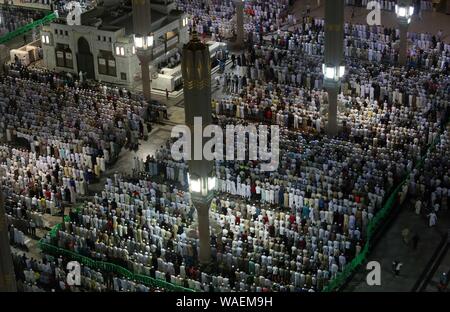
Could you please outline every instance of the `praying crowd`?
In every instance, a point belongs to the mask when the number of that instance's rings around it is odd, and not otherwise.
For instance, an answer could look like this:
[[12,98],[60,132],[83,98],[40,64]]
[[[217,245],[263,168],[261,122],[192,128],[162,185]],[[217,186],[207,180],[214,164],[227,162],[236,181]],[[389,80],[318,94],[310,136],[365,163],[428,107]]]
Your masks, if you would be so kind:
[[123,278],[111,273],[109,274],[94,270],[82,265],[80,272],[81,276],[79,285],[70,285],[67,281],[67,264],[69,260],[60,256],[56,259],[49,255],[44,255],[41,260],[28,257],[25,253],[13,253],[13,261],[18,290],[25,292],[147,292],[154,291],[158,292],[163,291],[158,288],[150,288],[142,284],[137,283],[126,278]]
[[[52,243],[93,258],[118,264],[135,272],[201,291],[321,291],[360,252],[365,242],[368,223],[382,206],[392,189],[408,176],[426,153],[429,146],[440,139],[440,133],[448,115],[448,63],[444,67],[438,62],[431,62],[428,67],[391,67],[384,62],[374,63],[347,57],[348,71],[343,81],[340,97],[340,112],[341,134],[335,138],[323,137],[325,118],[321,117],[322,107],[327,105],[327,94],[321,89],[320,54],[311,56],[297,45],[298,56],[285,57],[289,47],[273,40],[263,48],[267,53],[257,52],[258,47],[252,47],[244,54],[234,59],[237,71],[248,73],[248,68],[254,66],[262,71],[261,77],[248,75],[225,95],[226,99],[215,101],[215,121],[220,125],[240,124],[247,126],[264,123],[281,125],[280,164],[275,172],[261,172],[259,161],[216,161],[217,190],[211,205],[211,244],[214,267],[211,272],[202,271],[197,259],[199,244],[195,234],[196,214],[187,189],[187,165],[171,159],[170,140],[153,156],[143,160],[135,159],[133,168],[142,175],[137,180],[108,179],[104,190],[80,210],[71,212],[71,222],[66,222]],[[301,76],[291,80],[279,72],[290,67]],[[379,29],[367,29],[369,39]]]
[[0,7],[0,36],[4,35],[30,23],[45,16],[42,12],[31,10],[27,10],[6,6],[8,7]]
[[[0,145],[1,183],[7,195],[6,209],[12,244],[23,245],[24,235],[46,226],[42,216],[47,213],[58,215],[69,205],[71,213],[54,235],[45,235],[43,242],[97,260],[115,264],[132,272],[198,291],[314,292],[323,290],[361,251],[367,240],[368,225],[397,185],[408,178],[408,195],[413,198],[415,211],[427,218],[430,226],[435,226],[439,214],[448,211],[450,137],[446,125],[449,115],[449,45],[442,41],[442,34],[409,34],[408,66],[398,66],[398,29],[345,24],[345,57],[346,71],[341,83],[338,99],[339,136],[326,137],[328,96],[323,83],[324,20],[306,17],[299,23],[286,13],[289,1],[260,1],[246,2],[246,32],[251,34],[248,47],[242,54],[232,55],[231,70],[226,70],[219,80],[222,89],[212,102],[214,122],[224,128],[228,125],[242,125],[247,130],[246,139],[261,134],[258,125],[280,125],[280,143],[270,151],[279,155],[279,164],[272,172],[261,171],[261,160],[238,160],[216,160],[214,171],[217,183],[210,209],[212,265],[206,269],[200,265],[197,214],[188,189],[188,164],[184,161],[174,161],[171,153],[172,139],[167,140],[154,155],[141,159],[135,156],[131,165],[134,178],[125,178],[118,174],[107,176],[104,188],[93,196],[89,189],[114,162],[123,146],[132,145],[147,133],[144,124],[149,116],[148,105],[129,93],[102,85],[89,85],[43,69],[12,68],[0,80],[0,132],[5,143]],[[202,34],[221,40],[232,36],[234,9],[233,1],[191,1],[177,1],[178,8],[195,16],[190,26]],[[15,254],[13,261],[24,291],[77,290],[66,285],[64,258],[36,260]],[[81,290],[94,291],[159,291],[124,278],[83,267]],[[221,153],[226,154],[231,149],[239,152],[246,148],[235,139],[233,146],[223,145]],[[293,31],[281,31],[287,19],[295,26]],[[424,168],[415,168],[424,159]],[[395,1],[384,1],[387,8]]]
[[[270,46],[266,43],[256,44],[235,60],[236,70],[222,76],[222,83],[225,96],[216,100],[213,104],[216,114],[239,119],[249,119],[261,122],[266,121],[296,129],[306,125],[315,127],[320,133],[325,123],[321,116],[323,108],[326,104],[326,93],[323,89],[323,76],[320,64],[323,44],[304,42],[316,37],[323,42],[322,19],[309,23],[305,21],[296,34],[281,34],[272,38]],[[410,109],[405,104],[417,109],[429,110],[427,101],[432,102],[437,114],[446,108],[450,45],[444,43],[433,37],[420,34],[411,34],[412,41],[410,64],[409,69],[391,68],[396,62],[397,54],[393,48],[389,53],[392,57],[380,54],[376,58],[372,57],[373,51],[353,48],[354,53],[346,53],[347,65],[347,72],[342,81],[340,100],[342,111],[340,116],[344,124],[353,125],[355,117],[352,106],[379,114],[386,110],[391,103],[399,109],[395,115],[404,111],[409,113]],[[373,38],[370,42],[375,45],[380,43],[374,38],[384,38],[390,35],[380,35],[392,31],[379,27],[373,28],[357,25],[346,25],[347,33],[345,40],[349,40],[349,28],[363,38]],[[428,46],[426,50],[419,49],[420,44]],[[414,60],[414,53],[419,50],[419,57]],[[360,57],[365,53],[369,58]],[[349,131],[364,131],[353,129]]]
[[413,202],[413,208],[416,214],[426,217],[428,221],[428,225],[432,227],[436,225],[438,221],[438,216],[449,212],[450,193],[450,162],[449,158],[450,152],[450,134],[448,126],[436,146],[425,159],[424,164],[424,169],[418,172],[414,171],[411,173],[409,185],[409,192]]
[[55,216],[63,214],[65,206],[74,204],[79,200],[89,195],[89,185],[98,179],[116,159],[122,147],[133,141],[133,132],[144,132],[143,126],[148,114],[148,105],[140,98],[120,90],[102,85],[89,85],[64,75],[38,68],[30,69],[11,66],[7,75],[0,78],[0,136],[3,142],[0,146],[0,166],[2,174],[0,182],[7,199],[5,207],[11,244],[25,249],[26,234],[36,238],[36,229],[45,229],[48,225],[44,217],[45,213]]
[[[223,41],[232,37],[236,34],[235,24],[235,10],[236,6],[234,0],[225,0],[227,1],[217,0],[205,1],[199,0],[176,0],[178,10],[185,12],[191,16],[189,23],[191,30],[196,30],[201,37],[209,36],[214,41]],[[255,1],[245,1],[244,14],[245,18],[244,23],[244,28],[247,33],[262,34],[275,31],[279,29],[285,24],[287,20],[293,21],[293,16],[288,16],[287,11],[291,0],[255,0]]]

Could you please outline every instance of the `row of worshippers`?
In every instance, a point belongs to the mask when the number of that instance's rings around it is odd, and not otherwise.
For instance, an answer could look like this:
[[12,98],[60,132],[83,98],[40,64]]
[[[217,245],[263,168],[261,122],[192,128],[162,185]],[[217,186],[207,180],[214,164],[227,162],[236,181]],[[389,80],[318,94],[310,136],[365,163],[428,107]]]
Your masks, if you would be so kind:
[[[347,57],[353,57],[362,58],[370,61],[375,60],[386,60],[392,63],[397,62],[397,53],[399,41],[399,29],[388,28],[381,26],[373,26],[345,23],[344,26],[344,52]],[[302,23],[296,26],[292,32],[280,31],[271,36],[270,41],[274,47],[281,48],[285,48],[291,50],[296,48],[310,55],[318,55],[323,54],[324,46],[324,20],[320,18],[309,19],[305,18]],[[431,66],[425,62],[432,63],[436,62],[440,64],[448,60],[445,55],[449,50],[449,45],[442,39],[442,31],[439,31],[435,36],[428,33],[418,33],[408,32],[408,38],[412,43],[408,48],[408,56],[411,64],[415,66]],[[256,44],[263,45],[264,41],[255,41]]]
[[34,10],[30,10],[23,8],[11,7],[7,6],[3,6],[0,10],[0,36],[9,33],[7,32],[12,32],[21,27],[33,22],[34,21],[42,18],[44,15],[42,12]]
[[[56,87],[58,88],[66,86],[77,89],[89,89],[102,94],[109,99],[120,98],[124,98],[130,101],[142,101],[143,95],[135,94],[125,88],[120,88],[117,86],[112,86],[91,80],[85,81],[81,76],[74,73],[62,72],[58,72],[42,67],[35,66],[31,67],[27,67],[10,63],[5,64],[5,71],[10,76],[18,78],[30,80],[47,84],[50,84],[52,89]],[[146,108],[145,106],[139,105],[142,107],[133,109],[139,112],[140,116]],[[136,106],[136,102],[132,104]]]
[[[211,1],[206,3],[199,0],[190,0],[188,1],[176,1],[178,9],[189,14],[192,18],[189,23],[190,28],[203,36],[210,35],[213,41],[220,41],[232,37],[236,33],[234,18],[235,20],[235,4],[233,0],[221,1]],[[258,0],[244,3],[244,30],[249,34],[257,33],[262,34],[275,31],[282,27],[287,20],[287,11],[289,7],[290,1],[286,0],[271,0],[269,1]],[[293,23],[293,15],[289,18]]]
[[430,151],[424,162],[423,168],[414,171],[410,174],[409,185],[409,195],[411,196],[414,211],[418,215],[426,216],[430,227],[435,226],[438,220],[438,216],[448,214],[449,210],[450,194],[450,181],[449,174],[450,162],[449,158],[450,150],[450,134],[448,126],[437,142],[436,146]]
[[[364,144],[364,148],[369,150],[366,160],[361,159],[366,166],[369,173],[355,172],[355,178],[361,175],[365,177],[375,178],[375,181],[369,183],[373,188],[374,183],[381,185],[385,185],[386,190],[382,191],[378,186],[367,194],[372,203],[376,203],[378,207],[381,203],[381,199],[386,191],[391,187],[400,181],[406,172],[411,170],[416,162],[420,159],[427,145],[432,143],[436,137],[436,132],[426,138],[419,145],[419,138],[414,136],[414,132],[410,131],[395,132],[391,133],[394,139],[404,141],[403,145],[393,142],[386,141],[380,144],[376,138],[366,138],[372,133],[366,133],[362,132],[362,140],[355,135],[350,135],[347,140],[361,141],[360,143]],[[238,170],[240,175],[236,179],[237,174],[230,175],[231,168],[221,169],[222,172],[217,174],[219,190],[246,198],[250,197],[254,198],[253,193],[261,194],[257,198],[270,203],[286,207],[288,203],[290,208],[296,201],[293,194],[285,194],[284,196],[280,193],[281,187],[267,183],[262,183],[261,187],[252,183],[243,176],[247,168],[241,165]],[[303,178],[303,173],[295,170],[302,163],[294,161],[297,159],[301,161],[301,155],[296,156],[297,152],[295,146],[296,142],[300,142],[306,147],[309,143],[300,136],[298,140],[293,134],[291,140],[287,140],[287,146],[293,146],[293,150],[290,154],[280,153],[289,157],[288,161],[294,160],[291,169],[286,173]],[[376,150],[379,157],[378,162],[380,167],[377,171],[377,164],[371,161],[372,155]],[[355,151],[351,144],[349,144],[347,154],[352,155]],[[330,141],[328,149],[332,149],[336,141]],[[324,154],[330,155],[329,153],[312,150],[313,153]],[[412,133],[414,139],[406,143],[406,139],[409,139]],[[314,175],[310,177],[309,183],[314,183]],[[364,185],[364,180],[358,178],[358,180]],[[283,155],[280,162],[284,168],[283,161]],[[268,179],[277,179],[276,175]],[[345,146],[345,140],[344,143],[340,143],[342,147]],[[376,180],[378,174],[381,180]],[[281,145],[285,143],[282,138]],[[231,124],[228,120],[225,124]],[[362,154],[358,150],[356,154]],[[349,162],[355,162],[356,158]],[[365,191],[369,191],[365,186]],[[338,164],[339,167],[339,162],[332,162]],[[405,155],[411,155],[406,158]],[[247,181],[242,184],[241,181]]]
[[[344,52],[347,57],[353,57],[362,58],[371,61],[378,61],[385,60],[393,63],[397,61],[397,55],[399,35],[399,30],[388,28],[381,26],[371,26],[346,23],[344,26]],[[324,20],[317,18],[310,21],[305,21],[292,32],[284,32],[280,31],[271,37],[271,42],[273,47],[281,49],[293,50],[295,49],[310,55],[319,55],[323,54],[324,48]],[[448,53],[450,46],[442,40],[442,32],[440,31],[437,35],[433,35],[426,33],[408,33],[408,37],[412,44],[409,45],[408,54],[410,65],[431,67],[431,66],[444,68],[448,66]],[[259,45],[264,45],[264,42],[255,42]]]
[[[381,67],[359,66],[359,68],[350,68],[350,72],[344,79],[342,86],[342,92],[339,96],[339,102],[347,109],[342,111],[342,118],[354,136],[357,130],[362,137],[366,132],[377,130],[380,134],[376,141],[385,139],[384,129],[388,130],[390,120],[395,119],[406,120],[421,111],[429,111],[435,116],[433,120],[441,120],[448,106],[444,86],[448,80],[448,76],[441,74],[432,74],[421,71],[410,70],[408,74],[411,79],[405,80],[401,71],[393,73],[376,71]],[[289,86],[269,83],[266,87],[259,85],[249,86],[244,94],[227,96],[218,101],[212,101],[216,116],[226,116],[244,120],[253,120],[259,122],[266,122],[294,129],[312,127],[321,132],[324,126],[324,120],[321,116],[319,108],[327,102],[326,93],[320,90],[314,90],[310,91]],[[372,129],[361,127],[361,113],[373,125]],[[372,76],[375,72],[379,73],[377,77]],[[425,126],[430,127],[429,123],[425,121]]]
[[[342,99],[342,102],[356,101],[365,106],[364,99],[368,98],[372,107],[384,101],[383,108],[387,108],[389,102],[400,105],[400,109],[403,110],[402,105],[407,104],[419,109],[428,101],[436,102],[438,106],[443,106],[445,111],[445,88],[438,87],[446,84],[448,76],[445,72],[425,72],[421,70],[409,69],[406,82],[403,71],[395,71],[394,79],[388,79],[388,75],[392,76],[390,67],[382,65],[362,65],[355,61],[349,61],[348,73],[344,78],[341,90],[344,96],[354,96]],[[216,114],[222,114],[246,118],[258,116],[260,121],[268,117],[272,118],[272,122],[277,122],[283,124],[289,123],[290,127],[294,123],[298,125],[299,121],[298,115],[293,113],[297,108],[298,103],[302,103],[302,96],[306,92],[302,90],[296,90],[284,84],[292,84],[296,85],[300,82],[308,88],[312,87],[310,75],[303,74],[311,70],[305,63],[301,75],[297,70],[297,74],[291,81],[289,75],[281,75],[281,79],[277,79],[277,75],[271,75],[263,77],[256,77],[252,75],[248,75],[247,83],[251,84],[252,80],[259,78],[267,79],[272,77],[276,84],[269,83],[261,88],[258,83],[251,97],[248,93],[252,85],[247,86],[247,93],[243,97],[247,103],[239,103],[240,97],[219,102],[216,106]],[[269,72],[273,69],[273,65],[280,60],[292,59],[292,57],[284,57],[283,51],[272,52],[270,47],[263,47],[268,52],[255,54],[254,48],[246,57],[242,56],[242,63],[251,64],[269,59],[265,65]],[[325,102],[325,93],[317,90],[318,96],[308,96],[311,100],[311,104],[305,102],[306,106],[312,106],[313,114],[319,112],[320,104]],[[322,84],[322,73],[317,73],[314,84],[315,89],[319,89]],[[288,94],[292,99],[273,99],[273,89],[282,95]],[[278,110],[277,105],[281,107],[285,112]],[[275,102],[276,106],[272,104],[272,110],[269,105]],[[289,105],[288,101],[297,105]],[[426,93],[430,93],[427,100]],[[300,94],[300,100],[296,96]],[[315,68],[316,72],[321,69]],[[291,112],[286,112],[290,108]]]
[[8,224],[8,231],[9,235],[10,245],[20,248],[26,248],[26,236],[23,231],[20,230],[15,227],[12,224]]
[[[6,138],[7,142],[11,142],[18,137],[28,140],[32,151],[81,163],[96,171],[104,171],[106,164],[114,161],[120,151],[120,147],[129,139],[133,131],[140,130],[147,114],[147,105],[140,99],[132,98],[129,94],[125,95],[119,90],[98,86],[99,89],[71,87],[66,84],[62,85],[54,82],[58,77],[39,70],[32,70],[28,78],[15,78],[10,75],[3,78],[0,88],[3,93],[13,94],[0,102],[0,108],[2,115],[0,122],[2,133]],[[60,103],[63,98],[68,99],[61,110]],[[68,121],[68,116],[78,116]]]
[[[237,161],[229,165],[225,162],[218,162],[216,175],[218,179],[217,187],[218,191],[247,199],[255,199],[261,202],[292,209],[303,207],[303,200],[306,191],[311,197],[311,192],[315,192],[316,188],[325,189],[328,197],[337,196],[333,188],[334,178],[328,175],[339,173],[336,169],[342,166],[337,161],[320,159],[325,163],[318,168],[313,167],[309,168],[310,165],[302,160],[335,148],[337,140],[324,140],[306,152],[306,156],[302,155],[305,151],[299,153],[297,146],[302,145],[307,146],[318,137],[306,139],[297,133],[283,130],[280,145],[285,147],[289,146],[293,149],[283,148],[281,152],[279,174],[270,173],[265,176],[258,171],[258,167],[249,163]],[[377,177],[375,164],[359,170],[370,170],[372,180],[369,184],[378,184],[382,185],[386,183],[390,186],[403,175],[406,167],[411,166],[410,162],[397,157],[395,158],[406,165],[401,165],[393,177],[389,176],[381,180]],[[378,187],[374,187],[373,193],[369,192],[368,196],[374,207],[370,208],[371,213],[375,207],[380,207],[385,191]],[[347,142],[343,141],[339,143],[341,152],[350,155],[356,153],[361,154],[360,149]],[[170,154],[170,145],[163,149],[159,150],[157,158],[165,159],[176,166],[177,162],[169,160]],[[170,180],[175,183],[181,182],[168,175],[163,175],[164,180]],[[326,175],[326,181],[316,181],[319,173]],[[357,175],[368,175],[357,171],[349,173]],[[381,158],[381,162],[394,156],[390,156]],[[156,176],[151,170],[147,172],[152,176]],[[295,187],[296,184],[301,185],[302,190]],[[285,186],[285,181],[292,186]],[[370,159],[371,152],[369,150],[368,159]],[[229,125],[229,120],[223,123]],[[340,200],[344,195],[339,195]],[[314,201],[319,202],[319,197]],[[369,145],[367,149],[372,149]]]
[[137,174],[144,172],[149,175],[154,177],[157,176],[165,180],[169,180],[176,181],[184,187],[187,183],[187,165],[184,163],[176,162],[169,159],[170,151],[170,145],[173,140],[169,140],[165,142],[165,148],[161,147],[161,148],[157,150],[155,156],[148,155],[145,160],[135,156],[133,164],[133,171]]
[[78,196],[87,196],[88,192],[88,185],[93,182],[95,176],[93,172],[89,169],[80,170],[74,165],[67,161],[48,156],[38,156],[34,153],[9,147],[8,148],[11,153],[5,154],[9,156],[2,159],[2,167],[5,171],[5,175],[2,176],[1,183],[7,194],[11,198],[24,209],[28,210],[28,212],[35,211],[57,215],[62,208],[64,203],[75,203]]
[[[2,94],[10,94],[0,104],[0,109],[3,113],[1,118],[2,132],[6,132],[7,141],[11,142],[17,138],[23,138],[30,142],[31,149],[39,153],[50,154],[48,151],[53,149],[53,153],[61,153],[60,148],[69,149],[62,152],[62,158],[71,153],[80,152],[90,153],[91,158],[105,155],[111,159],[117,155],[119,151],[118,145],[122,145],[131,131],[137,128],[137,122],[141,117],[134,110],[134,103],[122,103],[120,99],[116,101],[112,101],[105,97],[101,97],[97,92],[86,89],[52,89],[49,85],[32,81],[13,78],[8,75],[3,81],[0,87]],[[86,158],[91,166],[93,159]],[[73,150],[73,141],[76,145],[77,151]],[[77,116],[69,121],[68,116]],[[64,99],[64,106],[60,107],[62,99]]]
[[36,236],[36,228],[42,229],[47,228],[48,224],[44,215],[37,211],[30,211],[26,209],[23,209],[20,202],[17,206],[10,201],[6,201],[11,203],[10,205],[6,204],[5,207],[6,215],[8,224],[12,224],[19,228],[23,229],[24,233],[27,235]]
[[13,262],[17,284],[18,291],[22,292],[140,292],[161,291],[156,288],[151,288],[130,279],[121,277],[115,274],[102,273],[81,264],[80,277],[80,285],[69,285],[67,282],[67,264],[70,260],[60,256],[56,259],[45,254],[43,256],[42,261],[29,257],[24,253],[13,253]]

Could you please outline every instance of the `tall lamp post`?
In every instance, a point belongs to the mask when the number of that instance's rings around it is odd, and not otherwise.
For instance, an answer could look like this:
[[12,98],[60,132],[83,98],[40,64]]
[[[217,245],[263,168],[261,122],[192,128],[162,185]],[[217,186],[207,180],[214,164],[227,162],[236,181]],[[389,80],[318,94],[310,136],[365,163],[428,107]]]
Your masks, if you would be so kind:
[[152,50],[154,43],[154,38],[151,32],[151,5],[150,0],[132,0],[133,10],[133,23],[135,35],[134,36],[134,46],[136,50],[136,54],[140,62],[142,79],[143,94],[145,99],[149,102],[151,99],[151,95],[150,64],[152,57]]
[[199,259],[200,265],[207,269],[211,262],[209,211],[216,183],[216,179],[213,171],[214,161],[205,159],[203,155],[203,147],[206,141],[203,137],[203,129],[212,123],[211,92],[211,65],[209,48],[199,40],[196,32],[194,31],[192,39],[183,47],[182,68],[182,73],[184,84],[185,116],[185,121],[191,132],[191,145],[190,160],[188,161],[189,169],[189,174],[188,179],[192,202],[197,212],[198,222],[198,235],[200,248],[199,255]]
[[324,78],[324,87],[326,88],[328,95],[328,116],[327,133],[331,136],[335,136],[338,134],[337,115],[337,99],[340,86],[340,81],[345,73],[345,66],[343,60],[344,30],[344,0],[325,0],[325,40],[324,63],[322,67]]
[[142,81],[143,91],[144,98],[149,102],[151,99],[151,91],[150,68],[150,64],[152,57],[152,53],[153,41],[154,39],[152,35],[134,35],[134,45],[136,50],[136,54],[140,62],[141,70]]
[[237,37],[236,42],[236,47],[239,48],[243,48],[244,46],[244,34],[245,36],[244,27],[244,10],[245,0],[235,0],[236,12],[236,33]]
[[411,0],[399,0],[397,5],[395,7],[395,12],[398,19],[400,33],[399,56],[399,65],[406,65],[407,61],[407,48],[408,50],[407,34],[408,28],[411,21],[411,18],[414,13],[414,6],[412,6]]

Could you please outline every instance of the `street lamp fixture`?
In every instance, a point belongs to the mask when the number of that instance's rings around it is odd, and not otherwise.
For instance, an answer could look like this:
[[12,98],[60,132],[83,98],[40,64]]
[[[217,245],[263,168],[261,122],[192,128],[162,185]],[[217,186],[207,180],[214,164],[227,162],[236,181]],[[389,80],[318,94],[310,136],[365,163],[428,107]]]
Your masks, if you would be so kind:
[[131,51],[136,53],[141,65],[142,85],[144,98],[148,101],[152,100],[151,99],[151,83],[150,72],[149,68],[153,50],[154,40],[154,36],[151,34],[144,35],[136,34],[133,37],[134,46],[134,50]]
[[210,197],[215,189],[216,187],[216,177],[201,177],[193,176],[191,177],[188,173],[188,179],[189,189],[193,196],[199,196]]
[[345,65],[335,66],[323,64],[322,67],[322,71],[324,75],[325,79],[330,80],[339,81],[345,74]]
[[412,6],[406,6],[398,5],[399,4],[395,5],[395,12],[398,18],[403,18],[409,21],[410,21],[411,17],[414,13],[414,7]]
[[399,0],[397,5],[395,7],[395,12],[398,19],[400,33],[399,44],[399,64],[406,65],[407,63],[408,48],[407,35],[409,25],[411,22],[412,15],[414,14],[414,6],[411,5],[411,0]]
[[134,41],[134,45],[137,50],[148,50],[148,49],[153,47],[154,43],[154,36],[152,35],[143,35],[145,36],[139,35],[134,35],[133,39]]

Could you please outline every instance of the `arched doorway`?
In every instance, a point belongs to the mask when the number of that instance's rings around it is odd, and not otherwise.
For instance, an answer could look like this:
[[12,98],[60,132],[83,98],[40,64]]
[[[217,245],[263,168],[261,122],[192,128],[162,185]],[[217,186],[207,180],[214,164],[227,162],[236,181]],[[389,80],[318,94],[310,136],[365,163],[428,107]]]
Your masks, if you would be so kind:
[[88,42],[84,37],[80,37],[78,40],[78,51],[77,56],[78,72],[83,72],[84,77],[88,79],[94,79],[95,77],[94,64],[94,60],[93,55],[90,50],[90,47]]

